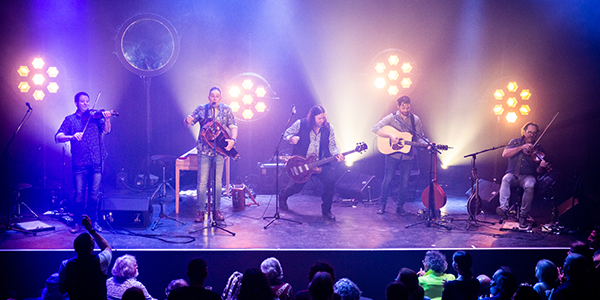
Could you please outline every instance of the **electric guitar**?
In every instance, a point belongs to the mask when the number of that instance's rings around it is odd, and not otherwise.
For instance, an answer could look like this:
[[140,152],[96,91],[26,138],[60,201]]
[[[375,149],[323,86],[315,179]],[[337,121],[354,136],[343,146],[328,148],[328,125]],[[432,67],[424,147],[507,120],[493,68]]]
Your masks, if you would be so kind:
[[[411,149],[411,146],[420,147],[427,147],[428,144],[417,142],[411,142],[412,136],[409,132],[401,132],[391,126],[387,125],[381,128],[386,132],[394,135],[399,138],[399,142],[396,144],[392,143],[391,139],[378,136],[377,141],[378,150],[383,154],[391,154],[399,152],[405,154],[409,153]],[[447,150],[452,147],[445,145],[436,144],[437,150]]]
[[[286,163],[286,170],[289,177],[296,183],[304,183],[308,181],[313,173],[319,173],[323,170],[319,166],[330,162],[337,158],[334,156],[316,161],[317,156],[314,154],[306,158],[299,156],[292,156]],[[369,148],[364,142],[361,142],[352,150],[341,154],[345,156],[352,153],[356,152],[361,153]]]

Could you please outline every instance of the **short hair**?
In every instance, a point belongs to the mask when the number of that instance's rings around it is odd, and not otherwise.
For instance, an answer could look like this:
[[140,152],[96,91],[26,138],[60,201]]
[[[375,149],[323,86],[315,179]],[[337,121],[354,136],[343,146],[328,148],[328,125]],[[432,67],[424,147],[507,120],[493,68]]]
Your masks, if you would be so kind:
[[539,125],[537,123],[533,122],[529,122],[527,123],[522,127],[521,131],[522,135],[524,135],[526,130],[530,125],[536,127],[536,128],[539,134]]
[[94,242],[92,238],[89,234],[90,233],[82,233],[76,237],[74,241],[74,248],[77,254],[80,255],[88,255],[93,249],[93,244]]
[[137,287],[129,287],[123,294],[121,299],[124,300],[145,300],[145,296],[143,290]]
[[308,281],[311,282],[316,273],[321,271],[326,272],[330,274],[333,280],[335,280],[335,277],[333,267],[326,262],[324,261],[317,261],[310,269],[308,275]]
[[490,277],[484,274],[481,274],[476,277],[476,278],[480,283],[479,293],[480,297],[482,295],[488,295],[490,291],[490,284],[491,280]]
[[85,92],[81,92],[77,93],[74,97],[74,102],[77,103],[79,102],[79,98],[83,95],[87,96],[89,99],[89,95]]
[[214,86],[210,88],[209,91],[209,97],[210,95],[211,94],[213,90],[215,90],[219,91],[220,94],[222,94],[222,93],[221,89],[217,86]]
[[207,266],[206,261],[201,258],[194,258],[188,263],[188,267],[187,271],[188,277],[196,279],[200,279],[202,280],[206,279],[207,275]]
[[[492,284],[489,290],[495,289],[494,295],[498,294],[510,296],[513,295],[518,285],[517,279],[515,274],[510,267],[502,266],[495,273],[492,279]],[[499,278],[504,278],[501,282],[503,284],[499,285],[500,281]]]
[[386,288],[386,299],[389,300],[404,300],[408,299],[408,291],[405,285],[401,282],[397,281],[392,281]]
[[264,273],[260,269],[256,268],[250,268],[245,271],[241,281],[241,285],[237,299],[241,300],[268,299],[274,299],[275,296],[270,286]]
[[396,100],[398,106],[400,106],[404,103],[405,104],[410,104],[411,102],[409,101],[411,101],[409,97],[405,95],[400,97]]
[[262,262],[260,267],[261,271],[265,274],[268,280],[277,279],[282,279],[283,277],[283,271],[280,263],[277,258],[273,257],[271,257],[266,259]]
[[333,291],[341,297],[341,300],[359,300],[362,293],[358,286],[348,278],[343,278],[334,283]]
[[334,282],[333,278],[331,274],[325,271],[320,271],[315,274],[309,285],[309,292],[313,300],[323,300],[328,299],[333,293],[333,288]]
[[418,275],[412,269],[406,268],[402,268],[399,272],[398,276],[395,280],[402,282],[406,287],[409,292],[410,293],[416,289],[418,288],[419,284]]
[[572,278],[581,278],[587,275],[588,271],[589,264],[587,259],[582,255],[575,253],[570,253],[565,259],[563,267],[563,271],[567,277],[567,279]]
[[[315,105],[310,109],[308,114],[307,117],[308,124],[310,129],[312,129],[316,123],[315,119],[317,115],[319,115],[326,112],[324,107],[320,105]],[[324,128],[327,124],[327,119],[324,124]]]
[[537,279],[543,282],[551,284],[553,287],[558,277],[558,270],[556,265],[551,261],[546,259],[542,259],[537,262],[535,269],[535,274]]
[[137,267],[137,259],[132,255],[126,254],[116,259],[113,267],[111,271],[112,275],[120,279],[125,279],[132,278],[136,277],[137,270],[136,265]]
[[188,282],[183,279],[176,279],[171,281],[165,290],[165,294],[168,296],[170,293],[172,291],[179,288],[183,287],[188,286]]
[[441,273],[445,272],[447,269],[447,263],[445,255],[436,250],[429,250],[431,251],[427,251],[424,260],[422,261],[424,265],[428,269],[432,269],[434,272]]
[[473,264],[473,260],[470,254],[464,251],[456,251],[453,255],[453,260],[461,271],[468,271],[472,268]]

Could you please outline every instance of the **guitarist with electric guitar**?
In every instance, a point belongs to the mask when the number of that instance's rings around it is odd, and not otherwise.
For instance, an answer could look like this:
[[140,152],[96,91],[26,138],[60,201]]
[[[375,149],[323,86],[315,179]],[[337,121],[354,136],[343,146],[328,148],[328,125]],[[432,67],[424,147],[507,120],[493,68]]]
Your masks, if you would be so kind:
[[[292,155],[296,157],[291,159],[286,165],[288,173],[294,181],[279,193],[279,206],[281,210],[289,210],[287,203],[287,199],[291,196],[301,191],[305,184],[312,175],[316,177],[322,182],[324,189],[322,196],[322,216],[327,220],[334,221],[335,217],[331,212],[333,200],[335,183],[332,167],[329,162],[330,160],[342,161],[346,158],[338,149],[333,128],[327,121],[325,109],[320,105],[316,105],[311,108],[306,119],[299,119],[288,128],[284,134],[284,139],[293,145]],[[323,165],[308,165],[312,162],[323,159],[328,160]],[[309,161],[303,161],[297,157],[307,157]]]

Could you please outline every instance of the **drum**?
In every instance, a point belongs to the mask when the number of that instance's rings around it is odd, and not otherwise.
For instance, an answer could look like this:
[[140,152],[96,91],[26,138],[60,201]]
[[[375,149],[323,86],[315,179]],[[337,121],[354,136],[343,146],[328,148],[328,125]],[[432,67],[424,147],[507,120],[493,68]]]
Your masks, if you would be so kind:
[[232,210],[235,212],[243,211],[245,207],[245,193],[243,188],[232,188]]

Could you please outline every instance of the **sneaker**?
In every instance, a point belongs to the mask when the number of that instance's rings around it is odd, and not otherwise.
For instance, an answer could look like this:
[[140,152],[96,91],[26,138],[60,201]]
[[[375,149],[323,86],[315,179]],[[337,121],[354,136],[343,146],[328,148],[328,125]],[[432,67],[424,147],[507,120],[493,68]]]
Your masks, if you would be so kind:
[[526,228],[528,227],[527,218],[523,217],[519,218],[519,227],[522,228]]
[[81,229],[81,226],[77,223],[69,230],[70,232],[70,233],[74,234],[78,233]]
[[325,212],[323,213],[322,214],[324,219],[332,221],[335,221],[336,217],[330,212]]
[[506,211],[500,207],[497,207],[496,210],[497,215],[499,215],[502,219],[506,219],[508,218],[507,211]]
[[220,210],[216,210],[215,215],[214,217],[216,221],[224,221],[225,218],[224,217],[221,213]]
[[199,223],[205,222],[204,221],[205,212],[203,211],[198,211],[196,217],[195,216],[194,222]]
[[99,224],[98,222],[94,222],[92,226],[93,229],[97,232],[102,232],[103,229],[102,228]]

